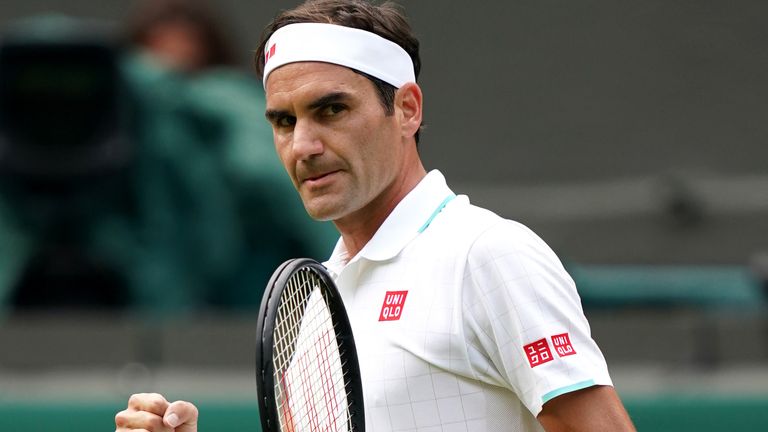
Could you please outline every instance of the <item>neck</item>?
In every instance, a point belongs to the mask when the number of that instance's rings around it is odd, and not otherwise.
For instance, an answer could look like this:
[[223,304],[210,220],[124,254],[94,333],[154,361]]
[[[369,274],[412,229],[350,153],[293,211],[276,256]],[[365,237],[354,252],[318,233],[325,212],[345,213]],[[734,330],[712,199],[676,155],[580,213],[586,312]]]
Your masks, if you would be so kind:
[[419,160],[417,166],[409,170],[407,175],[402,176],[368,205],[364,208],[344,218],[334,221],[335,226],[340,233],[348,253],[350,259],[358,254],[374,235],[401,200],[426,176],[426,171]]

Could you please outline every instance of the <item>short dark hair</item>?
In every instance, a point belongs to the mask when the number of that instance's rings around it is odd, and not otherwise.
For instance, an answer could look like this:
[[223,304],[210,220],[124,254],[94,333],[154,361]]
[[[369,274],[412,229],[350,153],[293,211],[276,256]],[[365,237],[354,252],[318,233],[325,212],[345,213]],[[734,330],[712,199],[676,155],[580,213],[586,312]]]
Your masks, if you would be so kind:
[[[275,31],[287,25],[299,23],[324,23],[340,25],[372,32],[401,46],[409,55],[413,63],[415,78],[419,76],[421,65],[419,53],[419,42],[412,30],[403,11],[397,4],[388,1],[377,6],[365,0],[309,0],[295,8],[282,12],[265,27],[255,54],[256,71],[259,78],[263,78],[265,62],[264,52],[266,43]],[[387,115],[393,115],[396,88],[380,79],[356,70],[351,69],[371,80],[379,95],[379,99]],[[418,144],[421,126],[414,136]]]
[[203,0],[143,0],[136,5],[134,11],[127,24],[126,36],[130,44],[140,46],[146,45],[149,35],[153,29],[161,27],[170,23],[182,23],[190,25],[200,32],[207,56],[200,68],[219,66],[234,66],[237,62],[230,38],[219,16],[215,15],[209,4]]

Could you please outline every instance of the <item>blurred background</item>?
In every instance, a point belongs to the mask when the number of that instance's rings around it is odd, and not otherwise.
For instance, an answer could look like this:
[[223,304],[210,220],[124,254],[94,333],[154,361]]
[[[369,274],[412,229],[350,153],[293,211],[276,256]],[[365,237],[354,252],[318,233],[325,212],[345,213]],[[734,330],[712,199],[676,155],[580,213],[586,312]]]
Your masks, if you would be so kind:
[[[259,430],[253,373],[255,318],[263,286],[276,265],[292,256],[327,257],[337,236],[332,227],[309,220],[273,152],[270,128],[263,119],[264,94],[251,69],[251,57],[263,27],[274,14],[299,2],[147,0],[8,0],[0,3],[0,431],[109,430],[131,393],[152,391],[197,402],[202,407],[201,431]],[[640,430],[663,431],[757,430],[768,425],[768,124],[768,30],[764,24],[768,3],[755,1],[641,2],[449,2],[402,0],[421,42],[427,126],[420,147],[427,167],[441,169],[457,192],[469,194],[472,201],[532,227],[557,251],[576,281],[595,337],[606,355],[618,390]]]

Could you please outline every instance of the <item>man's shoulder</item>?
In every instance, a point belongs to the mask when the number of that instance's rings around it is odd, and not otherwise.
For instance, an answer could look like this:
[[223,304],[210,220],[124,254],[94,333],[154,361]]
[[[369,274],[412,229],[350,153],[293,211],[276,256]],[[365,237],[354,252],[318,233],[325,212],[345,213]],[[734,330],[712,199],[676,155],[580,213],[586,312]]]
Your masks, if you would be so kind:
[[536,255],[559,263],[559,260],[546,242],[528,226],[518,221],[505,218],[488,209],[471,204],[467,201],[460,201],[446,212],[444,222],[441,227],[445,235],[449,235],[456,245],[463,244],[465,253],[478,257],[483,256],[497,256],[507,254],[516,254],[522,256],[529,256]]
[[503,217],[489,209],[472,204],[467,200],[457,199],[456,205],[447,209],[445,217],[445,228],[465,233],[475,240],[489,240],[500,237],[508,240],[512,237],[527,242],[541,243],[540,238],[529,228],[521,222]]
[[493,225],[506,220],[491,210],[470,203],[468,197],[461,195],[448,204],[444,210],[445,223],[452,229],[458,229],[471,232],[482,231]]

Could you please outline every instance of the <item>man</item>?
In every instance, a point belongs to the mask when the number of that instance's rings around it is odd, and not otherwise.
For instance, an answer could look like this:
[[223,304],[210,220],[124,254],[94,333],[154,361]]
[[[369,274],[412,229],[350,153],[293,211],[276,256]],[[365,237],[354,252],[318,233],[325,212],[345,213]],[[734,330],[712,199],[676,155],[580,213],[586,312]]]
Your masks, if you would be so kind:
[[[612,386],[604,359],[591,337],[572,281],[550,249],[526,227],[469,204],[467,197],[455,197],[438,171],[426,172],[416,150],[422,118],[422,93],[416,82],[420,66],[418,43],[398,9],[390,5],[374,6],[360,0],[322,0],[309,2],[277,17],[266,29],[256,57],[267,95],[266,117],[272,124],[276,149],[310,216],[333,221],[342,236],[326,265],[335,279],[349,312],[358,347],[365,394],[366,426],[369,431],[433,430],[522,431],[630,431],[635,430]],[[185,401],[169,403],[159,395],[135,395],[116,420],[120,432],[143,428],[156,431],[196,431],[197,410]]]

